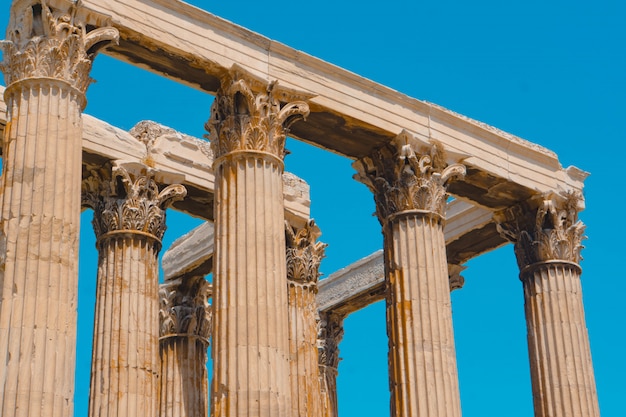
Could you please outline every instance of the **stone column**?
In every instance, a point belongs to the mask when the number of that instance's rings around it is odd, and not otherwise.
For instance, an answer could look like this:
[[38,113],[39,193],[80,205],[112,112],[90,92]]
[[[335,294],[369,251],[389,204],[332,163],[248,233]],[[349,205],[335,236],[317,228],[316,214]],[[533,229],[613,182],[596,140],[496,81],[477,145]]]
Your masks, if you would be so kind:
[[159,417],[192,417],[208,415],[208,374],[206,366],[211,326],[211,312],[208,300],[211,295],[211,285],[201,276],[166,281],[159,289],[160,305],[160,337],[159,341],[160,361]]
[[585,322],[580,279],[581,269],[579,265],[584,226],[577,218],[580,197],[570,193],[563,196],[548,195],[495,214],[501,234],[513,242],[523,284],[535,417],[599,417],[599,408],[587,330]]
[[182,185],[170,185],[160,191],[150,172],[131,173],[121,166],[113,168],[113,176],[105,171],[101,174],[95,173],[84,181],[83,205],[94,210],[93,225],[97,239],[96,244],[99,252],[89,409],[89,417],[124,417],[128,416],[157,417],[159,357],[158,348],[159,326],[158,277],[158,254],[165,229],[165,209],[172,202],[183,198],[187,192]]
[[0,67],[5,76],[8,121],[3,140],[3,174],[0,180],[0,395],[0,413],[3,417],[24,416],[73,417],[73,403],[76,341],[76,325],[82,136],[81,112],[85,105],[85,92],[90,81],[89,72],[98,48],[117,39],[117,31],[111,28],[90,30],[77,16],[72,2],[67,2],[68,11],[49,8],[46,1],[13,1],[6,41],[2,43],[5,58]]
[[321,392],[317,340],[318,335],[317,326],[317,319],[318,315],[316,297],[320,263],[324,255],[325,244],[316,241],[322,233],[312,219],[303,228],[297,229],[286,223],[288,297],[289,307],[290,368],[292,400],[292,415],[300,417],[321,417],[321,409],[320,396]]
[[212,412],[216,417],[279,417],[291,415],[289,359],[288,303],[287,299],[284,216],[284,200],[282,186],[284,147],[288,125],[309,112],[305,102],[289,102],[289,98],[279,95],[274,84],[268,85],[234,74],[225,77],[215,99],[207,126],[214,156],[215,186],[215,231],[213,348]]
[[387,287],[387,317],[388,323],[391,405],[391,415],[401,417],[427,416],[456,417],[461,415],[455,350],[454,346],[449,283],[443,227],[445,216],[447,182],[451,177],[464,175],[465,168],[458,164],[448,166],[442,146],[434,141],[432,145],[420,147],[415,139],[404,131],[386,146],[376,151],[370,156],[357,161],[354,165],[358,172],[357,178],[364,182],[374,193],[378,217],[383,227],[385,264]]
[[340,359],[339,354],[339,345],[344,335],[343,324],[344,316],[330,312],[320,312],[319,316],[318,339],[319,368],[321,391],[321,415],[325,417],[338,417],[337,385],[336,381],[338,373],[338,367]]

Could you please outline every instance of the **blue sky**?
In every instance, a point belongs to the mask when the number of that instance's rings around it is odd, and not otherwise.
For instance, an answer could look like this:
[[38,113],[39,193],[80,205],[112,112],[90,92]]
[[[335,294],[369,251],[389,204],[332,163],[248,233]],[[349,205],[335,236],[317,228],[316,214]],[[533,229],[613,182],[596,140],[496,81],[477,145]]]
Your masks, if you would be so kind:
[[[626,134],[626,7],[619,1],[454,1],[333,1],[299,2],[276,0],[272,2],[190,2],[214,14],[416,98],[435,103],[556,151],[563,166],[574,165],[591,173],[585,184],[586,210],[579,216],[587,226],[582,279],[584,300],[602,416],[623,417],[623,394],[626,390],[626,324],[626,309],[621,288],[626,277],[622,263],[624,233],[622,185]],[[532,415],[532,401],[528,365],[522,289],[510,244],[467,263],[465,287],[452,295],[462,405],[464,417],[526,417]],[[381,248],[382,240],[370,192],[351,178],[354,172],[348,160],[290,140],[286,168],[311,184],[312,216],[323,230],[321,240],[329,244],[321,270],[326,275]],[[203,125],[208,117],[212,97],[99,55],[91,75],[98,81],[89,88],[86,112],[127,130],[142,119],[151,119],[198,137],[204,134]],[[339,406],[342,417],[389,415],[384,307],[379,303],[347,318],[339,371]],[[96,258],[89,211],[84,213],[82,227],[76,416],[86,416]],[[197,223],[170,211],[165,246]],[[4,33],[10,1],[0,0],[0,30]]]

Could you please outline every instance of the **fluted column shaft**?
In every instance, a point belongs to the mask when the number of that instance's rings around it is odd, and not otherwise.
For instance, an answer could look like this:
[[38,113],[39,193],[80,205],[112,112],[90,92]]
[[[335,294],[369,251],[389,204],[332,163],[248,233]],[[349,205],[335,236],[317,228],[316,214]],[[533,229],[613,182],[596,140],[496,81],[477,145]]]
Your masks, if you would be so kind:
[[326,245],[315,241],[321,234],[314,221],[310,220],[302,229],[296,229],[287,224],[286,228],[287,246],[287,265],[289,320],[290,368],[291,385],[292,415],[300,417],[321,417],[321,392],[319,366],[317,322],[318,315],[316,298],[320,264]]
[[[89,70],[96,51],[86,52],[92,45],[92,38],[77,19],[71,21],[66,11],[52,10],[48,6],[14,2],[6,42],[2,45],[5,60],[0,64],[7,86],[5,93],[8,120],[3,140],[3,174],[1,178],[0,217],[0,359],[0,415],[5,417],[22,416],[73,417],[74,376],[76,341],[76,323],[82,141],[82,125],[81,112],[85,104],[84,94],[89,82]],[[115,33],[110,32],[100,41],[111,40]]]
[[321,312],[319,319],[318,352],[319,352],[319,365],[321,392],[321,412],[323,417],[338,417],[338,412],[337,381],[339,360],[339,344],[344,334],[343,327],[343,322],[344,316],[333,313],[325,312]]
[[286,255],[282,182],[285,133],[284,126],[293,115],[306,113],[308,109],[304,103],[293,103],[282,107],[279,100],[274,97],[273,86],[257,86],[235,75],[224,78],[213,105],[211,118],[207,124],[210,131],[211,146],[215,154],[215,224],[213,348],[212,414],[221,417],[279,417],[291,415],[289,364],[288,300],[286,288]]
[[389,345],[389,366],[392,416],[412,417],[420,416],[460,417],[461,411],[451,310],[450,291],[443,226],[446,201],[446,183],[450,177],[464,175],[464,167],[458,164],[448,166],[442,147],[437,143],[421,148],[408,132],[403,132],[387,146],[376,151],[370,156],[354,163],[360,178],[374,192],[377,205],[377,213],[383,227],[386,278],[387,282],[387,314]]
[[599,408],[587,329],[585,321],[580,278],[581,270],[579,265],[584,227],[577,219],[578,197],[572,194],[564,196],[546,196],[523,206],[518,206],[496,215],[501,233],[515,243],[515,250],[520,268],[520,278],[523,284],[531,376],[535,416],[540,417],[600,417]]
[[83,204],[94,209],[94,226],[99,254],[89,403],[89,417],[122,417],[131,416],[156,417],[158,406],[159,345],[158,254],[161,247],[161,239],[165,230],[165,208],[172,202],[185,196],[185,188],[179,185],[169,186],[160,191],[154,180],[144,172],[132,173],[122,166],[116,165],[112,171],[107,167],[93,171],[83,184]]
[[160,361],[159,417],[185,417],[208,416],[208,374],[206,366],[211,324],[211,313],[208,301],[211,291],[211,285],[201,276],[168,281],[160,286],[160,337],[159,341]]

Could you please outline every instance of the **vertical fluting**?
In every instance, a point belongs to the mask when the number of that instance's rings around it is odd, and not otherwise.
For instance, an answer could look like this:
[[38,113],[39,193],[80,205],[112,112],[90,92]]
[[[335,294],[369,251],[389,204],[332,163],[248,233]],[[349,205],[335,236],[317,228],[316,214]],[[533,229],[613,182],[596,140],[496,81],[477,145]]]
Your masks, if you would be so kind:
[[210,132],[211,148],[214,154],[215,188],[215,230],[213,330],[212,337],[213,379],[211,387],[212,414],[221,417],[281,417],[291,415],[289,364],[289,340],[284,217],[284,203],[282,185],[284,148],[287,126],[308,113],[308,105],[299,101],[283,104],[275,90],[275,84],[266,85],[241,74],[238,69],[223,78],[211,111],[211,116],[206,126]]
[[[172,202],[185,197],[186,191],[181,185],[171,185],[160,190],[145,166],[138,172],[129,172],[121,163],[112,168],[108,166],[92,170],[83,183],[83,204],[94,209],[93,223],[99,253],[89,406],[89,417],[122,417],[131,416],[156,417],[158,404],[159,345],[158,254],[165,229],[165,209]],[[133,169],[137,170],[136,164],[129,164]]]
[[216,251],[214,274],[215,294],[214,298],[215,322],[213,353],[216,380],[212,388],[215,416],[289,416],[289,371],[288,318],[286,282],[284,221],[281,168],[276,162],[254,155],[222,163],[216,177],[216,219],[215,223]]
[[403,131],[387,145],[374,151],[371,156],[356,161],[354,165],[358,172],[356,177],[367,185],[374,193],[378,217],[383,227],[387,297],[387,323],[389,342],[389,371],[391,398],[391,415],[399,417],[423,416],[460,417],[461,412],[451,310],[450,291],[443,226],[445,215],[447,181],[453,177],[465,175],[465,168],[459,164],[448,165],[442,145],[434,141],[427,147],[421,146],[408,132]]
[[339,345],[344,333],[343,328],[343,316],[330,312],[319,312],[319,319],[318,352],[320,379],[321,398],[320,399],[322,416],[327,417],[338,417],[337,381],[339,360]]
[[157,259],[159,242],[146,236],[120,233],[105,237],[98,242],[99,255],[96,299],[95,324],[90,394],[89,416],[156,416],[155,405],[157,396],[158,354],[156,347],[158,343],[158,266]]
[[0,68],[5,74],[8,120],[3,139],[3,172],[0,187],[0,413],[3,417],[24,416],[69,417],[73,415],[74,372],[76,339],[77,276],[81,180],[82,134],[81,112],[85,104],[84,95],[90,81],[89,72],[98,48],[117,38],[117,31],[113,29],[93,29],[88,32],[83,22],[66,10],[56,10],[41,2],[13,2],[6,41],[2,43],[3,59]]
[[390,273],[387,309],[389,324],[389,354],[392,407],[392,416],[461,416],[451,312],[451,306],[443,231],[438,217],[425,214],[409,214],[395,219],[392,223],[387,254]]
[[211,286],[202,276],[168,281],[160,286],[160,338],[159,342],[160,360],[159,417],[185,417],[208,416],[208,374],[206,365],[211,325],[211,313],[208,301],[211,291]]
[[1,214],[1,238],[6,249],[1,269],[0,358],[0,414],[4,416],[71,416],[73,412],[74,368],[75,353],[78,245],[80,202],[81,154],[81,124],[80,115],[82,95],[65,83],[52,80],[28,80],[9,86],[5,94],[9,112],[9,122],[4,136]]
[[320,262],[324,255],[324,249],[326,245],[315,241],[322,233],[312,219],[302,228],[298,229],[286,224],[286,233],[287,249],[286,254],[288,287],[289,321],[289,342],[292,416],[297,417],[321,417],[321,393],[318,352],[318,340],[317,321],[318,315],[316,297]]
[[599,410],[589,343],[585,321],[580,282],[580,268],[574,264],[556,262],[538,265],[522,277],[524,289],[525,304],[535,415],[539,417],[596,417],[600,415]]
[[520,270],[520,278],[523,284],[531,376],[535,417],[599,417],[599,407],[592,363],[590,345],[585,320],[580,279],[581,271],[579,264],[584,228],[577,215],[582,197],[572,192],[561,195],[551,194],[540,196],[495,214],[500,234],[515,243],[515,252]]

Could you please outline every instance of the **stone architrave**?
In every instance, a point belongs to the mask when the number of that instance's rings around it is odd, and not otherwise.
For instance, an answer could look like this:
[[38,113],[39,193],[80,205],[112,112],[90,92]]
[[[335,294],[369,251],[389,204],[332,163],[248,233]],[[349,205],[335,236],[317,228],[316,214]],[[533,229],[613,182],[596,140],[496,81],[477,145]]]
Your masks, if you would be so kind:
[[76,324],[82,140],[82,111],[85,105],[85,92],[91,80],[89,74],[93,60],[99,48],[117,40],[117,30],[110,28],[90,28],[76,16],[78,6],[68,1],[65,11],[51,7],[45,1],[13,1],[6,40],[1,43],[4,61],[0,65],[7,87],[4,94],[8,118],[3,139],[3,173],[0,186],[0,408],[2,417],[22,416],[73,417],[73,404],[76,338]]
[[587,329],[585,321],[580,279],[581,271],[580,264],[584,225],[577,219],[581,197],[573,192],[561,196],[550,194],[500,212],[495,215],[500,233],[513,243],[523,285],[535,417],[596,417],[600,415]]
[[292,400],[292,415],[300,417],[322,417],[321,413],[320,392],[321,394],[317,339],[318,341],[317,320],[318,315],[316,298],[317,290],[317,283],[320,275],[319,267],[327,245],[316,241],[321,234],[320,230],[313,220],[309,220],[304,227],[297,229],[286,222],[287,268],[289,313],[290,351],[290,369]]
[[208,374],[206,366],[211,326],[211,309],[208,301],[212,291],[211,284],[205,280],[203,275],[165,282],[160,285],[159,295],[160,301],[160,336],[159,340],[160,362],[159,417],[192,417],[208,415]]
[[318,364],[320,377],[321,393],[321,415],[324,417],[338,417],[337,379],[338,373],[338,366],[340,361],[339,352],[339,345],[344,335],[343,320],[345,316],[331,312],[319,312],[318,327]]
[[211,409],[215,417],[281,417],[291,415],[289,360],[288,298],[286,289],[286,260],[284,203],[282,178],[286,135],[290,124],[308,114],[308,104],[293,100],[278,93],[276,85],[253,80],[251,76],[243,77],[234,70],[223,78],[206,125],[214,157],[215,187],[215,229],[213,349],[213,378],[211,388]]
[[386,278],[391,402],[391,416],[409,417],[418,415],[456,417],[461,415],[459,389],[453,333],[449,281],[443,228],[447,195],[446,188],[450,178],[465,175],[465,166],[458,164],[448,165],[441,145],[435,141],[429,146],[421,146],[404,130],[388,145],[377,150],[370,156],[356,161],[354,165],[358,173],[355,178],[365,183],[374,192],[377,214],[383,229]]
[[94,212],[93,225],[97,240],[96,245],[99,252],[89,409],[89,417],[122,417],[131,416],[156,417],[158,404],[159,345],[158,254],[161,248],[161,240],[165,231],[165,210],[169,204],[184,197],[187,192],[182,185],[170,185],[160,190],[149,169],[145,167],[140,172],[132,172],[120,164],[111,169],[103,168],[98,172],[94,170],[83,182],[83,206],[92,208]]

